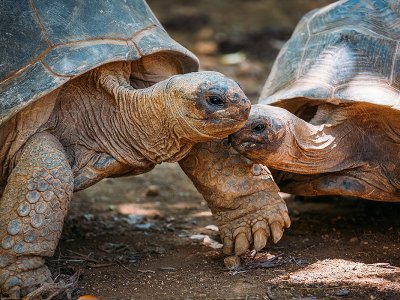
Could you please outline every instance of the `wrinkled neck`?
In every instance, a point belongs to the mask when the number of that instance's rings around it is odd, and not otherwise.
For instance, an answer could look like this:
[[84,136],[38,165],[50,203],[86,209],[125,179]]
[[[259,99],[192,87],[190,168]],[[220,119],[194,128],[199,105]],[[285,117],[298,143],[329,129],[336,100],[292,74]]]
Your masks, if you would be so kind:
[[349,142],[344,142],[348,131],[346,127],[341,124],[330,124],[314,125],[303,120],[293,115],[291,115],[288,125],[286,137],[280,148],[272,155],[268,159],[268,165],[277,169],[289,172],[304,174],[312,174],[338,171],[350,167],[345,165],[351,161],[346,158],[351,154],[348,148]]
[[157,164],[166,161],[176,161],[180,159],[190,151],[192,144],[185,137],[185,130],[178,121],[175,114],[178,112],[172,110],[168,102],[171,101],[168,96],[167,88],[167,81],[163,81],[145,89],[134,89],[130,87],[122,87],[116,95],[118,110],[117,118],[122,132],[123,142],[122,148],[131,149],[131,159],[136,160],[141,156],[153,163]]

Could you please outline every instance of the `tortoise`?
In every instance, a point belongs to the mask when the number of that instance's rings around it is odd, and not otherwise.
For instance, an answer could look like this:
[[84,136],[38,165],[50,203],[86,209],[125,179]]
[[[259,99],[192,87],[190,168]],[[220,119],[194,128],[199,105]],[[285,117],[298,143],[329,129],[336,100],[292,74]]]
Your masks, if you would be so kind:
[[243,155],[256,162],[264,164],[271,168],[276,181],[282,191],[293,194],[307,196],[330,195],[344,195],[379,201],[400,201],[400,167],[398,161],[400,150],[400,71],[399,45],[400,35],[400,3],[396,1],[358,1],[348,0],[338,2],[310,12],[302,18],[290,39],[281,50],[260,96],[259,103],[252,108],[248,122],[241,130],[230,137],[231,144]]
[[104,178],[139,174],[148,171],[161,162],[174,162],[183,158],[196,143],[222,139],[243,126],[248,116],[250,103],[236,82],[216,72],[198,72],[198,60],[194,55],[169,37],[145,2],[141,0],[109,1],[86,1],[70,0],[4,2],[0,3],[2,33],[0,39],[3,48],[0,74],[0,293],[17,297],[27,294],[41,284],[51,280],[51,275],[43,259],[53,254],[61,233],[69,202],[73,192],[89,187]]

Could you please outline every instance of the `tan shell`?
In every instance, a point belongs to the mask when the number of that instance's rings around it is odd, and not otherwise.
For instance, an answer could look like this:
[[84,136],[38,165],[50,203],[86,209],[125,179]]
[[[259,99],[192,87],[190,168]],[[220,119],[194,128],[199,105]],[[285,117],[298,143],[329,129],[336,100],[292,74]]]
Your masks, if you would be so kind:
[[369,0],[357,1],[349,0],[338,2],[317,10],[313,10],[302,18],[290,39],[281,50],[260,96],[260,103],[280,106],[293,111],[306,103],[321,100],[335,104],[346,102],[365,102],[388,106],[400,110],[400,2],[392,0],[384,1],[375,1]]

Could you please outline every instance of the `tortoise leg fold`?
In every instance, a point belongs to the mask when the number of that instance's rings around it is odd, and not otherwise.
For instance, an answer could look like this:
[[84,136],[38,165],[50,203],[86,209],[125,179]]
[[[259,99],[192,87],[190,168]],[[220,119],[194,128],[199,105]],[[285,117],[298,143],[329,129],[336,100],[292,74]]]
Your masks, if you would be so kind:
[[33,135],[24,146],[8,179],[7,185],[0,201],[0,292],[17,298],[28,293],[43,283],[51,281],[51,275],[42,257],[53,255],[55,249],[62,231],[63,222],[67,212],[68,206],[73,190],[73,178],[70,166],[63,149],[58,140],[49,133],[44,132]]
[[191,152],[180,162],[182,168],[208,203],[219,226],[225,254],[230,254],[234,251],[237,256],[245,253],[252,244],[255,250],[260,250],[265,246],[269,236],[276,243],[282,237],[283,229],[290,227],[290,221],[285,203],[278,193],[278,189],[269,171],[265,166],[254,163],[240,155],[228,143],[226,139],[222,141],[202,143],[195,145]]

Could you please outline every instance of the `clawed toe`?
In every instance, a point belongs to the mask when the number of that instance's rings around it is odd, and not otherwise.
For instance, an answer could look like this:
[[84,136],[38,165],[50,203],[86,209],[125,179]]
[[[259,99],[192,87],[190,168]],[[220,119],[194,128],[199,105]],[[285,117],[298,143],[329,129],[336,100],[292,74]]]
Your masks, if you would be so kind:
[[42,285],[46,283],[52,282],[51,274],[47,266],[43,265],[44,261],[36,257],[30,261],[31,263],[28,268],[26,262],[30,260],[26,258],[19,258],[11,264],[2,269],[0,274],[1,280],[0,292],[8,295],[10,299],[18,299],[38,289]]
[[265,247],[270,237],[275,244],[283,237],[284,228],[288,228],[291,222],[285,206],[283,211],[282,209],[271,210],[262,210],[256,213],[243,216],[228,224],[222,225],[221,236],[224,245],[223,252],[228,255],[233,253],[236,255],[244,255],[252,246],[254,250],[259,251]]

